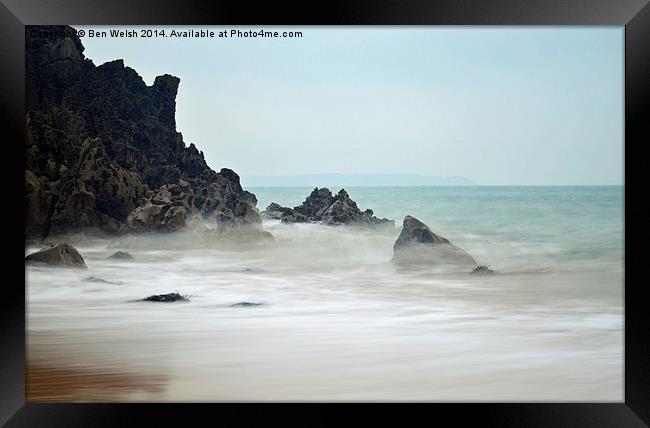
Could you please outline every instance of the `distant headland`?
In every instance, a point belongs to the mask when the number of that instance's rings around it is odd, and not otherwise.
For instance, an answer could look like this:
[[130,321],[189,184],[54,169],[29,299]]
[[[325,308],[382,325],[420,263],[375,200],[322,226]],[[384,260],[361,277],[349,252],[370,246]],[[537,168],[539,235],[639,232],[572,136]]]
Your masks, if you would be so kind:
[[465,177],[446,177],[410,174],[342,174],[333,173],[327,174],[284,175],[280,176],[241,175],[242,185],[249,187],[310,187],[319,186],[342,187],[347,186],[351,187],[356,186],[386,187],[395,186],[476,186],[480,185]]

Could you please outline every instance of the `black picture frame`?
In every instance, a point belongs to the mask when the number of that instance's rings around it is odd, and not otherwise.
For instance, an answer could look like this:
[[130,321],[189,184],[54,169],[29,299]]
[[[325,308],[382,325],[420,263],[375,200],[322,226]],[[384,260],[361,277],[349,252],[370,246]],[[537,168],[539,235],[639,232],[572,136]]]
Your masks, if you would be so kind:
[[[188,424],[188,419],[203,418],[210,424],[222,423],[227,417],[246,424],[253,420],[267,422],[275,418],[304,425],[331,425],[345,421],[340,413],[352,410],[367,423],[374,420],[403,425],[406,417],[421,417],[429,424],[442,422],[494,426],[642,427],[650,424],[650,329],[642,288],[647,286],[639,274],[644,270],[640,244],[644,237],[635,226],[641,213],[640,204],[634,200],[643,185],[636,173],[642,170],[644,158],[637,153],[648,140],[649,121],[645,115],[650,97],[650,6],[646,0],[562,0],[534,1],[508,0],[490,1],[472,0],[334,1],[286,6],[268,2],[253,6],[246,2],[145,0],[102,0],[91,2],[78,0],[3,0],[0,6],[0,49],[2,64],[0,71],[0,107],[5,124],[2,131],[4,162],[2,166],[7,202],[15,200],[3,209],[5,241],[0,340],[2,344],[0,376],[0,423],[9,426],[151,426],[159,422]],[[24,171],[24,26],[29,24],[166,25],[478,25],[604,25],[625,26],[625,188],[628,196],[625,200],[625,399],[619,403],[526,403],[464,404],[442,403],[401,404],[151,404],[37,404],[25,402],[25,317],[24,224],[23,211],[14,205],[23,195]]]

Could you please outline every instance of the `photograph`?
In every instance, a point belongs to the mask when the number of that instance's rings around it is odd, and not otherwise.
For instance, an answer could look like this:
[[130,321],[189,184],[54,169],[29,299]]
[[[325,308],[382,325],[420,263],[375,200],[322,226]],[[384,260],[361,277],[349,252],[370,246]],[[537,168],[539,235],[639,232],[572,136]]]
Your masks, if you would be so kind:
[[25,399],[27,403],[351,402],[496,403],[625,403],[625,239],[626,31],[623,25],[561,26],[427,26],[25,25],[25,110],[24,137]]

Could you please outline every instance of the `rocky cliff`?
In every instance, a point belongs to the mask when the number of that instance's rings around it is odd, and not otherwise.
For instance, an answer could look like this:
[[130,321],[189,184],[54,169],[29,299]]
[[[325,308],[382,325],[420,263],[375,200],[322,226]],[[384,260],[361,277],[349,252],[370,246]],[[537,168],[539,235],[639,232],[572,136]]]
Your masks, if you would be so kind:
[[215,173],[206,163],[203,154],[192,144],[186,146],[175,125],[175,101],[180,79],[170,75],[158,76],[152,86],[147,86],[140,76],[120,59],[97,66],[83,55],[84,47],[72,28],[61,26],[26,26],[26,129],[25,192],[26,240],[43,239],[48,236],[84,230],[99,230],[109,233],[123,233],[133,231],[171,231],[183,227],[190,216],[199,215],[216,221],[220,228],[245,225],[260,229],[261,223],[254,195],[242,189],[238,175],[227,168]]

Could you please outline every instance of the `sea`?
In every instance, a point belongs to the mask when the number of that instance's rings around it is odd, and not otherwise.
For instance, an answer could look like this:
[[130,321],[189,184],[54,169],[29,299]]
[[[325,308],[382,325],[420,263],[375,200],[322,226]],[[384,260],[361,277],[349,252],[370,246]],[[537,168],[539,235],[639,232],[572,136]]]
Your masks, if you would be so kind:
[[[624,186],[478,186],[474,187],[350,187],[345,189],[362,210],[371,208],[376,216],[395,220],[395,227],[372,229],[265,221],[263,225],[275,238],[267,242],[230,242],[193,224],[180,233],[106,238],[78,235],[68,239],[84,256],[88,269],[82,270],[26,265],[28,401],[121,402],[321,402],[369,401],[376,402],[582,402],[623,401],[624,345]],[[495,271],[495,275],[473,275],[468,272],[448,272],[426,266],[404,267],[391,263],[394,244],[406,214],[415,217]],[[260,211],[273,201],[289,208],[300,204],[313,189],[306,187],[259,187],[247,189],[257,196]],[[164,303],[140,301],[147,296],[176,292],[189,298],[187,302]],[[125,261],[108,258],[115,251],[129,251],[134,260]],[[28,246],[26,255],[41,247]]]

